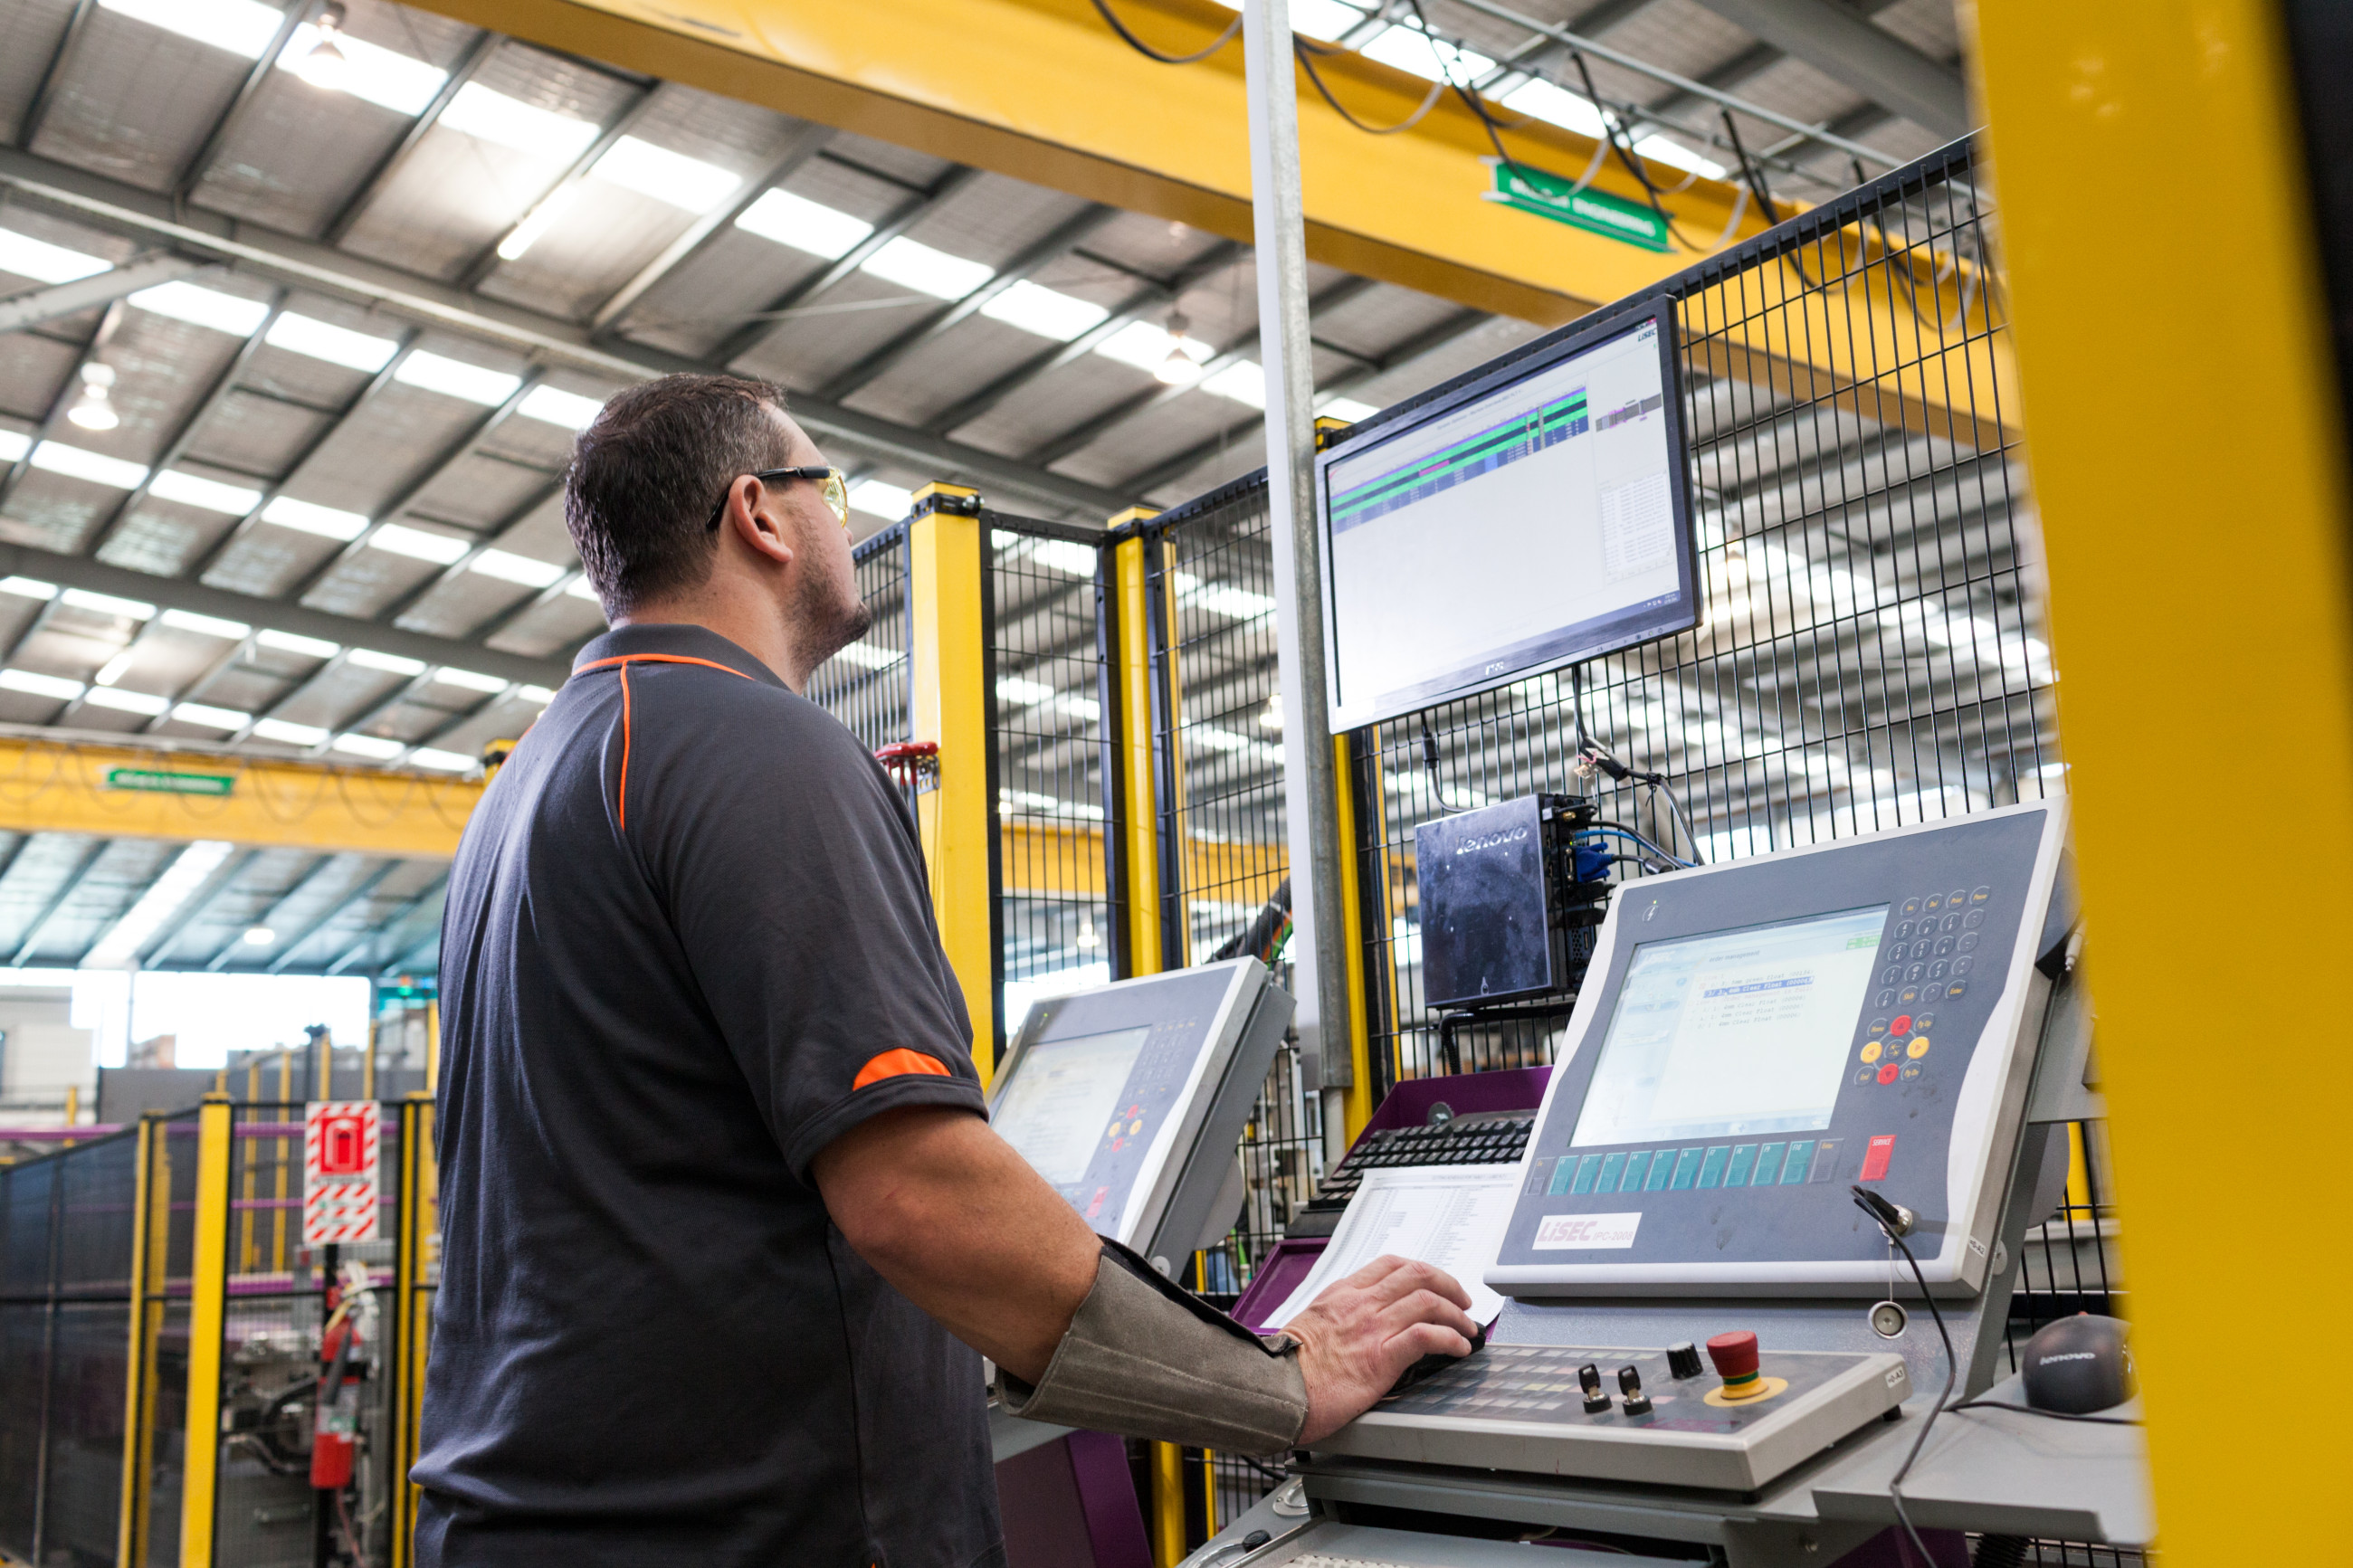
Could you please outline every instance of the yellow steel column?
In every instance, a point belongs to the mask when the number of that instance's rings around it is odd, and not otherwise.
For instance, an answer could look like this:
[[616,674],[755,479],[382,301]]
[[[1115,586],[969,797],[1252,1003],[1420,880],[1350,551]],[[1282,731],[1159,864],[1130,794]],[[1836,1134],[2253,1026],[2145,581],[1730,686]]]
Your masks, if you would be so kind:
[[[1125,868],[1125,916],[1128,975],[1158,973],[1162,956],[1160,887],[1152,724],[1153,702],[1149,658],[1148,581],[1145,540],[1130,537],[1113,547],[1112,594],[1114,614],[1114,682],[1118,696],[1120,733],[1116,744],[1124,810],[1121,850]],[[1114,527],[1155,514],[1143,509],[1134,509],[1111,521]]]
[[974,1058],[985,1086],[992,1076],[995,1049],[994,892],[989,873],[991,805],[987,794],[990,695],[986,687],[987,650],[983,640],[984,531],[977,493],[961,487],[932,483],[916,491],[909,530],[910,588],[913,621],[912,738],[939,745],[937,786],[916,801],[942,944],[964,992],[974,1029]]
[[1335,735],[1336,813],[1341,852],[1339,881],[1345,972],[1349,1002],[1348,1036],[1352,1078],[1344,1093],[1345,1135],[1350,1142],[1366,1128],[1375,1109],[1375,1088],[1369,1062],[1369,1001],[1365,976],[1363,921],[1360,891],[1355,769],[1352,764],[1349,736]]
[[387,1319],[396,1328],[399,1363],[393,1372],[398,1381],[395,1396],[392,1498],[391,1568],[408,1568],[414,1560],[414,1533],[420,1491],[407,1478],[419,1452],[424,1380],[429,1346],[429,1299],[424,1282],[427,1244],[431,1235],[427,1183],[433,1162],[431,1149],[433,1106],[429,1093],[410,1093],[401,1107],[401,1143],[393,1302]]
[[163,1135],[161,1121],[142,1115],[134,1132],[133,1233],[127,1283],[129,1330],[125,1373],[125,1430],[120,1494],[117,1563],[123,1568],[141,1568],[146,1558],[149,1484],[152,1468],[151,1423],[154,1408],[153,1348],[161,1325],[162,1305],[150,1300],[160,1279],[162,1229],[168,1222],[169,1168],[159,1169]]
[[[2287,1400],[2266,1411],[2259,1441],[2212,1408],[2216,1329],[2247,1320],[2250,1304],[2338,1301],[2353,1285],[2353,1264],[2295,1195],[2343,1190],[2344,1105],[2353,1090],[2343,1019],[2324,1003],[2289,1072],[2248,1071],[2274,1021],[2247,971],[2292,909],[2295,951],[2326,955],[2353,948],[2353,577],[2348,577],[2346,456],[2280,8],[2263,0],[2043,0],[1977,6],[1978,57],[1991,127],[2008,283],[2047,563],[2086,921],[2093,942],[2116,1184],[2130,1218],[2122,1234],[2165,1557],[2183,1568],[2327,1555],[2342,1532],[2343,1418],[2328,1400]],[[2262,762],[2263,837],[2280,848],[2230,947],[2182,962],[2179,847],[2200,825],[2179,793],[2180,715],[2225,717],[2234,752]],[[2155,138],[2169,138],[2164,181],[2199,201],[2156,245],[2102,255],[2084,199],[2097,171],[2145,167]],[[2265,1151],[2263,1196],[2252,1203],[2190,1153],[2252,1134]]]
[[200,1108],[192,1247],[188,1364],[185,1425],[179,1568],[210,1568],[214,1559],[223,1341],[226,1315],[232,1107],[225,1095],[207,1095]]

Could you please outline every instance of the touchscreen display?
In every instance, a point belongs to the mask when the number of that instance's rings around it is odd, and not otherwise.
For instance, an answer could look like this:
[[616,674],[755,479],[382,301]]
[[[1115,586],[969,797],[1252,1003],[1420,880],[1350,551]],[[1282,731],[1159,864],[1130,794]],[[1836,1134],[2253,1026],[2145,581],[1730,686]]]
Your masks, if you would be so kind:
[[994,1112],[991,1124],[1052,1185],[1068,1190],[1081,1183],[1119,1104],[1119,1097],[1152,1030],[1145,1026],[1033,1044]]

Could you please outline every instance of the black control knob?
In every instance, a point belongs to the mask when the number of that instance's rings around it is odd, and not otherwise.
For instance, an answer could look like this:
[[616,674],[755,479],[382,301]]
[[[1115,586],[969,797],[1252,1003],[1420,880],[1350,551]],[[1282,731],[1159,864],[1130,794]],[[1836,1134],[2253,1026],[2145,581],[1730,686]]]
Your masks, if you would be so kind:
[[1618,1374],[1618,1381],[1622,1394],[1625,1413],[1629,1415],[1637,1415],[1650,1413],[1653,1405],[1642,1387],[1639,1372],[1634,1365],[1630,1364],[1620,1368]]
[[1698,1349],[1693,1342],[1686,1342],[1669,1347],[1667,1353],[1670,1375],[1678,1380],[1700,1376],[1704,1370]]
[[1612,1402],[1609,1396],[1602,1391],[1602,1378],[1598,1364],[1588,1363],[1577,1370],[1577,1380],[1584,1395],[1583,1407],[1587,1414],[1605,1413],[1611,1408]]

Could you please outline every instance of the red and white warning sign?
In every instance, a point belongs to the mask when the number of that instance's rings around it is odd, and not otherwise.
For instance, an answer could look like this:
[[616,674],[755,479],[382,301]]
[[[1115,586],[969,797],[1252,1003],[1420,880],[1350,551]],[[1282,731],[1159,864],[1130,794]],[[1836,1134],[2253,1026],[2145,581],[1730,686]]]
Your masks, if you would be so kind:
[[370,1241],[378,1237],[379,1190],[379,1105],[374,1101],[325,1101],[310,1103],[305,1110],[303,1237],[306,1245]]

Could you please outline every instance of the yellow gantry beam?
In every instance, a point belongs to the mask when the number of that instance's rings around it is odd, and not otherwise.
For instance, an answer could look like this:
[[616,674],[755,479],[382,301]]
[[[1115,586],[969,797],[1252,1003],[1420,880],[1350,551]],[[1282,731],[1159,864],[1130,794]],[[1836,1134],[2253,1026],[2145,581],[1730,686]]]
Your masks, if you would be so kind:
[[[2263,0],[2042,0],[1975,7],[2035,488],[2047,546],[2052,628],[2102,1047],[2137,1363],[2144,1382],[2162,1557],[2180,1568],[2294,1560],[2342,1534],[2343,1416],[2328,1398],[2278,1400],[2254,1427],[2216,1417],[2217,1335],[2263,1304],[2340,1301],[2353,1287],[2353,1257],[2302,1197],[2344,1191],[2345,1106],[2353,1090],[2341,1014],[2321,1002],[2289,1061],[2257,1055],[2276,1032],[2268,993],[2249,981],[2284,935],[2325,974],[2352,944],[2353,718],[2353,582],[2342,420],[2279,7]],[[2178,773],[2182,715],[2222,717],[2232,752],[2263,762],[2263,823],[2274,866],[2253,874],[2244,918],[2213,929],[2185,963],[2180,855],[2201,827]],[[2210,198],[2155,246],[2119,255],[2086,216],[2084,173],[2142,166],[2161,144],[2169,187]],[[2210,1153],[2237,1141],[2265,1152],[2258,1187],[2217,1181]]]
[[454,854],[460,832],[484,785],[479,782],[225,755],[111,747],[0,737],[0,831],[80,834],[104,837],[225,840],[240,844],[404,858],[447,858]]

